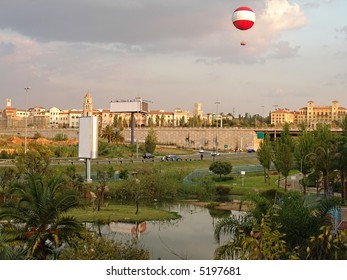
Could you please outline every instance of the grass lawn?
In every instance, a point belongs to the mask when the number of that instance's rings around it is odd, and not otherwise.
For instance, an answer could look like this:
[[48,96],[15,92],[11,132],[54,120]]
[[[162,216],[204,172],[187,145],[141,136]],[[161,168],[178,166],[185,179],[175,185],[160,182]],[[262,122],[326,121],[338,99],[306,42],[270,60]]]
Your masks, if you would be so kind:
[[263,176],[255,175],[246,175],[242,178],[241,174],[240,176],[235,176],[234,180],[230,181],[229,186],[231,186],[231,194],[238,195],[248,195],[257,193],[265,191],[270,189],[274,189],[277,188],[277,184],[276,180],[278,179],[278,176],[271,176],[270,178],[270,182],[269,186],[268,184],[264,182],[264,178]]
[[74,209],[68,212],[67,214],[73,216],[77,220],[81,222],[95,222],[99,221],[104,222],[109,222],[113,221],[118,222],[139,222],[151,220],[165,220],[176,219],[180,217],[177,213],[140,205],[138,214],[135,214],[136,209],[135,205],[115,205],[111,204],[113,205],[102,206],[100,211],[98,211],[93,207],[89,206],[84,208]]

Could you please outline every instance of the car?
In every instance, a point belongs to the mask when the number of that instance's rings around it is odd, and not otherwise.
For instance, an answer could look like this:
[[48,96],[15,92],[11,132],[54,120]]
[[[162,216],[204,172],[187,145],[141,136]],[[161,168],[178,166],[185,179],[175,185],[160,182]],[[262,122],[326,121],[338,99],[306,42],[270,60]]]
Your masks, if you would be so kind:
[[211,154],[211,156],[219,156],[220,154],[220,153],[216,151],[212,151]]
[[248,149],[247,151],[248,153],[252,153],[257,152],[253,149]]
[[144,158],[142,159],[150,159],[154,158],[154,155],[150,153],[146,153],[148,152],[144,153],[142,157]]
[[203,154],[205,151],[202,149],[200,149],[199,152],[201,154]]
[[176,155],[168,154],[170,155],[166,155],[165,158],[167,161],[181,161],[182,159],[182,158]]

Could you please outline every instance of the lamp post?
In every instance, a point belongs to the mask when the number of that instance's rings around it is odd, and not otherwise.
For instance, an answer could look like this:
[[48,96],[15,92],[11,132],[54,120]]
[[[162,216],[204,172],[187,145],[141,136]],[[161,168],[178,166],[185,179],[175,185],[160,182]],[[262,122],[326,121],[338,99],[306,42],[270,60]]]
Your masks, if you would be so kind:
[[[274,122],[275,127],[274,136],[274,140],[276,140],[276,122]],[[274,110],[277,111],[278,105],[276,104],[272,106],[276,109]]]
[[216,107],[216,144],[215,142],[216,146],[216,151],[218,151],[218,131],[217,133],[218,129],[218,106],[220,103],[218,100],[216,103],[215,101]]
[[216,126],[218,129],[218,105],[221,103],[219,102],[215,102],[216,106]]
[[26,154],[27,150],[27,127],[28,111],[28,91],[30,90],[30,86],[29,88],[28,86],[24,88],[25,92],[26,92],[25,103],[25,108],[26,106],[25,111],[25,137],[24,146],[25,144],[24,151]]

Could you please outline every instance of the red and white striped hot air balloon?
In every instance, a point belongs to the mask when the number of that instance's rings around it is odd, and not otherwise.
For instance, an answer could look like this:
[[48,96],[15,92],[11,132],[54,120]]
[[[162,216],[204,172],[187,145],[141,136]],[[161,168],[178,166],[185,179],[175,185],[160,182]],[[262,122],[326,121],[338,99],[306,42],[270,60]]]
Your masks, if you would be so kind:
[[244,6],[237,8],[234,12],[232,16],[232,20],[234,25],[237,29],[243,30],[247,30],[251,28],[254,24],[255,20],[255,15],[254,11],[251,8]]

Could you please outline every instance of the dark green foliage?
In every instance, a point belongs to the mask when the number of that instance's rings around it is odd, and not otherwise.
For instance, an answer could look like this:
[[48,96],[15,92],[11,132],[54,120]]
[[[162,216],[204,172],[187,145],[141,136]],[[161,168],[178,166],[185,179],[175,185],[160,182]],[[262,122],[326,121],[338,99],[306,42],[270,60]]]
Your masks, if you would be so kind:
[[25,154],[24,152],[18,155],[15,163],[17,168],[20,173],[24,175],[35,176],[42,176],[50,172],[49,170],[50,160],[53,154],[49,148],[43,145],[38,144],[34,143],[30,143],[28,146],[28,150]]
[[60,157],[64,158],[71,157],[77,157],[78,155],[78,147],[76,146],[61,146],[57,147],[52,147],[52,151],[53,151],[55,157]]
[[209,170],[216,174],[220,176],[220,179],[222,175],[226,175],[230,174],[232,169],[232,165],[228,162],[220,161],[215,161],[210,165]]
[[121,168],[123,169],[119,170],[119,179],[125,180],[128,179],[129,175],[129,170],[126,168]]
[[150,128],[147,135],[145,139],[145,152],[147,152],[153,154],[155,151],[157,143],[157,137],[155,132],[153,128],[154,127]]
[[33,135],[33,139],[37,139],[42,137],[43,136],[39,133],[37,132]]
[[82,175],[77,173],[76,171],[76,167],[73,165],[67,167],[65,172],[64,173],[66,177],[66,186],[73,189],[78,190],[79,193],[82,194],[82,190],[84,181],[84,179]]
[[221,186],[216,186],[215,191],[216,191],[216,195],[221,196],[225,196],[230,194],[230,189],[229,187]]
[[281,133],[281,137],[277,138],[275,142],[274,153],[275,151],[274,159],[274,163],[276,167],[277,170],[283,175],[285,179],[284,180],[285,190],[287,190],[287,179],[289,175],[289,172],[293,169],[294,163],[294,142],[292,137],[290,136],[289,131],[289,125],[285,124],[283,128]]
[[[13,190],[13,195],[18,199],[0,208],[0,220],[7,220],[13,222],[13,229],[15,229],[11,235],[13,243],[20,248],[27,249],[27,258],[44,259],[48,259],[55,258],[64,241],[67,242],[69,237],[79,233],[83,227],[71,217],[65,215],[68,210],[79,206],[79,196],[75,191],[61,190],[64,185],[64,181],[60,178],[54,177],[47,179],[40,177],[29,176],[27,180]],[[23,225],[17,228],[18,223]]]
[[128,150],[127,147],[123,145],[117,145],[105,142],[106,141],[99,141],[98,144],[98,155],[101,157],[111,157],[118,158],[127,157],[129,152],[129,148]]
[[12,153],[11,151],[11,153],[5,150],[2,150],[0,153],[0,158],[3,159],[12,159],[16,157],[17,155],[17,153],[15,152]]
[[[340,205],[342,200],[335,198],[326,198],[312,203],[308,203],[303,195],[297,192],[291,191],[281,195],[254,196],[247,198],[254,206],[250,213],[240,220],[233,217],[223,220],[217,224],[215,233],[217,237],[222,233],[232,233],[231,240],[216,250],[216,258],[222,258],[235,257],[243,259],[282,259],[295,258],[304,259],[308,258],[313,259],[319,259],[325,256],[322,252],[331,252],[331,248],[332,244],[321,242],[323,236],[321,232],[323,227],[329,227],[330,222],[327,218],[330,210]],[[337,247],[341,249],[339,253],[343,258],[347,258],[347,246],[340,243]],[[309,247],[314,248],[315,252],[306,249]],[[273,248],[270,244],[276,244]],[[251,228],[249,221],[252,221]],[[339,238],[337,243],[342,241]],[[329,239],[337,238],[333,236]],[[316,246],[323,246],[319,248]]]
[[196,189],[196,195],[198,196],[199,200],[205,201],[209,201],[214,199],[215,197],[215,189],[214,185],[211,180],[207,179],[204,179],[199,181],[198,186]]
[[58,141],[64,141],[68,139],[68,136],[67,135],[63,133],[58,133],[60,134],[56,134],[53,138],[53,140]]
[[269,184],[270,184],[269,173],[268,175],[273,159],[273,148],[272,144],[270,140],[270,135],[266,134],[264,141],[260,143],[259,147],[257,151],[257,157],[261,165],[263,166],[264,170],[264,180]]
[[68,248],[63,251],[59,257],[59,259],[64,260],[149,260],[149,252],[141,247],[137,242],[133,240],[126,243],[122,243],[107,239],[103,237],[97,236],[94,234],[85,232],[82,234],[82,238],[73,238],[76,246]]
[[116,127],[112,125],[108,125],[104,127],[101,132],[100,137],[107,140],[107,143],[122,143],[124,142],[124,138],[122,134],[122,128]]
[[3,197],[3,202],[6,203],[6,199],[8,195],[10,195],[11,186],[13,186],[15,182],[16,176],[17,178],[16,170],[12,167],[5,167],[7,166],[0,168],[0,195],[4,196]]

